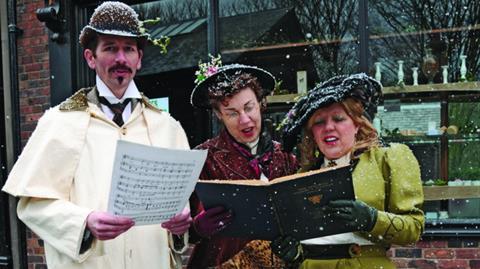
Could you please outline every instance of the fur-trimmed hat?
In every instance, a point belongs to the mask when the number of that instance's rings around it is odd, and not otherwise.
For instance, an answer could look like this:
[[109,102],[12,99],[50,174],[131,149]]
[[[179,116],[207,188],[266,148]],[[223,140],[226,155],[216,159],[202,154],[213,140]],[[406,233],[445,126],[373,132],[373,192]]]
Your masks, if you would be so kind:
[[139,40],[141,47],[145,45],[148,39],[148,34],[142,32],[140,22],[138,18],[138,14],[129,6],[121,2],[111,1],[106,1],[97,7],[91,17],[88,25],[84,27],[80,34],[79,39],[80,43],[85,49],[91,41],[96,35],[96,33],[102,34],[136,38]]
[[381,83],[363,73],[348,76],[344,75],[334,77],[316,86],[309,91],[307,95],[299,99],[298,101],[287,114],[282,122],[283,140],[283,144],[286,150],[291,151],[298,140],[304,124],[305,124],[314,113],[318,109],[344,100],[349,97],[359,100],[362,104],[364,109],[365,115],[369,120],[373,119],[377,107],[382,96],[382,87]]
[[240,64],[232,64],[219,67],[217,72],[209,76],[198,84],[193,90],[191,96],[191,104],[196,107],[210,109],[209,91],[216,91],[214,92],[223,91],[219,94],[228,94],[229,85],[232,83],[234,78],[239,75],[245,73],[249,74],[256,78],[262,89],[262,97],[267,95],[274,89],[275,83],[275,78],[270,72],[258,67]]

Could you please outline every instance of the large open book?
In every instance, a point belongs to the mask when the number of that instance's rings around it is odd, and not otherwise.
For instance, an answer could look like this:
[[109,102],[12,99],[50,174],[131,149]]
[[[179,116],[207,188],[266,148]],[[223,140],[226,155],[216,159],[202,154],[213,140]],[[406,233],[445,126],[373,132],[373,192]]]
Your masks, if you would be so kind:
[[220,205],[233,210],[234,218],[233,222],[218,235],[225,236],[272,240],[280,235],[290,235],[300,240],[351,231],[344,227],[338,226],[325,216],[321,208],[331,200],[340,199],[355,199],[352,181],[351,166],[338,167],[312,171],[274,179],[268,183],[260,180],[200,180],[197,184],[195,190],[206,209]]

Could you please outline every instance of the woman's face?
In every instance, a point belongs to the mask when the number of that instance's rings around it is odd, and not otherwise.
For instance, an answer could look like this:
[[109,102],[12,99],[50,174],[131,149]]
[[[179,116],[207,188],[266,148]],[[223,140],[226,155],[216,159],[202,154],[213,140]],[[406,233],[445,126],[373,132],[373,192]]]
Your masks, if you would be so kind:
[[355,136],[359,128],[355,124],[350,116],[346,112],[340,103],[335,103],[327,107],[318,109],[309,120],[309,124],[317,145],[324,156],[329,159],[337,159],[351,152],[355,142]]
[[255,141],[259,136],[261,129],[261,119],[260,104],[257,99],[254,92],[251,88],[248,87],[241,90],[232,97],[225,100],[227,105],[220,103],[218,112],[215,110],[217,116],[224,124],[226,128],[236,141],[243,144]]

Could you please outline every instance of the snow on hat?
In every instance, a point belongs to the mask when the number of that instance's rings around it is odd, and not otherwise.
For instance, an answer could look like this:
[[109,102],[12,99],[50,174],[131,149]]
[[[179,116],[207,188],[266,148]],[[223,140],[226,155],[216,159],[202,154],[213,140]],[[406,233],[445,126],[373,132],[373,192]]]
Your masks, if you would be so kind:
[[303,126],[309,119],[317,109],[342,101],[349,97],[359,100],[362,104],[365,112],[365,116],[371,120],[373,117],[382,95],[382,87],[381,83],[363,73],[348,76],[344,75],[334,77],[322,83],[318,84],[297,102],[287,114],[282,122],[283,140],[283,144],[286,150],[292,150],[299,138]]
[[138,14],[129,6],[123,3],[114,1],[106,1],[97,7],[91,17],[88,25],[84,27],[80,34],[79,39],[80,44],[85,48],[96,35],[95,33],[127,37],[138,38],[141,43],[145,44],[149,35],[142,32],[140,22],[138,18]]
[[[193,90],[191,96],[191,104],[196,107],[201,108],[210,108],[209,91],[215,91],[216,94],[222,94],[227,95],[231,84],[236,77],[241,74],[246,73],[250,74],[257,79],[262,89],[262,97],[267,95],[274,89],[275,83],[275,78],[271,73],[258,67],[240,64],[232,64],[218,67],[213,74],[209,74],[206,78],[199,82]],[[217,91],[223,91],[220,93]]]

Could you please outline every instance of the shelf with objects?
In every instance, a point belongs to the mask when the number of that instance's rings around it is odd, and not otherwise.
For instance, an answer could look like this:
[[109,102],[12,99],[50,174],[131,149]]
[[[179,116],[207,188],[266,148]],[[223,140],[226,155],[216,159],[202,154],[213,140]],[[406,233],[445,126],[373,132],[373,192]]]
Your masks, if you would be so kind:
[[425,199],[424,208],[426,219],[425,236],[469,235],[476,230],[480,221],[480,161],[477,156],[480,152],[480,119],[478,118],[480,97],[480,85],[477,81],[465,82],[412,85],[398,85],[384,88],[385,100],[383,106],[379,108],[377,127],[381,130],[382,138],[387,142],[398,142],[408,145],[414,153],[420,163]]
[[[336,68],[313,61],[316,73],[320,74],[325,70],[340,74],[355,73],[349,70],[362,70],[383,83],[384,102],[378,109],[377,118],[372,121],[386,143],[403,143],[410,147],[420,163],[422,180],[424,185],[426,221],[426,235],[468,235],[472,233],[477,236],[480,223],[480,176],[480,104],[480,54],[478,54],[480,27],[478,23],[478,13],[472,12],[474,4],[458,5],[434,5],[435,14],[445,14],[445,16],[431,16],[428,9],[419,9],[392,2],[387,5],[381,1],[368,1],[369,5],[367,42],[357,42],[367,46],[366,61],[362,61],[362,51],[359,47],[360,66],[346,64],[353,68]],[[272,128],[277,139],[281,139],[279,132],[275,132],[277,122],[305,90],[301,85],[302,78],[310,83],[322,81],[324,76],[310,76],[311,72],[304,78],[299,76],[300,67],[285,64],[289,67],[281,75],[297,76],[297,88],[294,80],[284,84],[287,89],[267,98],[268,104],[267,116],[271,118]],[[352,39],[318,39],[322,42],[326,41],[344,45],[354,41],[357,35],[351,35]],[[294,48],[322,48],[323,43],[299,43]],[[314,52],[311,57],[330,54]],[[347,46],[343,51],[356,51]]]
[[[384,88],[384,103],[379,106],[376,118],[373,122],[385,143],[401,143],[409,146],[420,163],[425,199],[424,209],[426,214],[426,228],[425,235],[430,236],[463,235],[470,235],[470,231],[480,224],[480,158],[480,117],[480,82],[459,82],[444,84],[426,84],[415,86],[404,85]],[[270,95],[267,99],[270,117],[277,114],[277,118],[272,118],[273,126],[283,116],[285,111],[295,103],[300,94]]]

